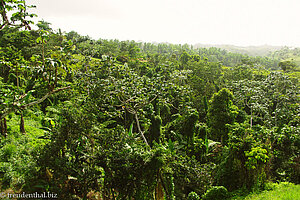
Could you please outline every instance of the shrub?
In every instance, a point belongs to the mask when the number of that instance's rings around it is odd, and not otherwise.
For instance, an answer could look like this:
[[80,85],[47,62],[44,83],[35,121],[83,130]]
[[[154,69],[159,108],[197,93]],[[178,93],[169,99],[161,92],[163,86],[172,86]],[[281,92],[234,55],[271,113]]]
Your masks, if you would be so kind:
[[176,161],[171,164],[172,169],[174,173],[175,195],[177,199],[184,199],[183,194],[187,194],[191,191],[193,191],[200,195],[204,194],[204,193],[212,184],[213,179],[212,172],[215,167],[216,166],[212,163],[200,164],[195,158],[186,156],[180,156],[179,157],[177,153]]
[[188,195],[188,200],[200,200],[200,198],[196,192],[190,192]]
[[223,186],[215,186],[210,189],[203,195],[203,199],[206,200],[222,200],[227,198],[228,197],[228,193],[227,189]]
[[37,127],[41,126],[39,122],[31,119],[29,121],[26,117],[25,129],[26,127],[26,134],[19,134],[18,115],[12,114],[10,119],[7,121],[8,125],[8,136],[5,138],[1,138],[0,145],[0,181],[1,189],[5,189],[10,188],[14,190],[23,189],[28,182],[26,181],[32,178],[39,168],[38,163],[37,165],[36,160],[39,155],[41,150],[47,142],[47,140],[39,138],[44,135],[44,131]]

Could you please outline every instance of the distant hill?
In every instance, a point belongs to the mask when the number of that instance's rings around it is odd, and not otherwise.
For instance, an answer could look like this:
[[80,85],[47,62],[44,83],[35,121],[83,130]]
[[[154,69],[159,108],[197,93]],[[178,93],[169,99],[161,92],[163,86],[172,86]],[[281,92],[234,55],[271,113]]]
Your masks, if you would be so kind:
[[294,62],[297,66],[297,70],[300,71],[300,48],[293,48],[285,47],[277,51],[273,52],[272,53],[270,56],[275,59],[277,59],[281,61],[290,61]]
[[283,48],[283,46],[272,46],[268,45],[256,46],[246,46],[246,47],[230,45],[219,45],[201,44],[196,44],[195,43],[194,48],[204,48],[215,47],[226,50],[230,52],[237,53],[246,54],[250,56],[267,56],[274,52],[279,50]]

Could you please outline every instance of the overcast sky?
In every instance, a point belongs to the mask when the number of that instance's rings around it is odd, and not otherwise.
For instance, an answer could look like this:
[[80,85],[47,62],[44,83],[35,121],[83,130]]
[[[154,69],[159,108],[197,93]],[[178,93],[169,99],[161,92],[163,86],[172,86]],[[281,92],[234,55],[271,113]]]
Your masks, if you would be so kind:
[[275,45],[300,46],[300,0],[27,0],[28,4],[36,5],[38,7],[32,11],[39,16],[38,19],[43,19],[48,22],[52,23],[52,28],[56,29],[60,28],[64,31],[68,32],[73,30],[83,35],[88,35],[95,39],[108,39],[131,40],[151,42],[185,43],[194,44],[198,43],[207,44],[230,44],[243,46],[254,45],[265,45],[263,44]]

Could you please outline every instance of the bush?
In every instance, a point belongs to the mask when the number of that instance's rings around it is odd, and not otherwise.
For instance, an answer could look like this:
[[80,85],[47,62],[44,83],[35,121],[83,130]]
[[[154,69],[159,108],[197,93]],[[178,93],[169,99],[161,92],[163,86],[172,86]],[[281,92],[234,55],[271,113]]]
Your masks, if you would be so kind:
[[203,195],[203,199],[206,200],[221,200],[225,199],[229,196],[228,193],[227,189],[223,186],[215,186],[210,189]]
[[44,131],[38,128],[41,124],[37,121],[26,118],[25,128],[26,130],[26,134],[20,134],[19,131],[18,121],[18,116],[13,113],[8,121],[7,119],[8,131],[8,135],[6,138],[2,137],[0,143],[0,181],[1,189],[4,190],[10,188],[14,190],[24,189],[25,186],[31,181],[27,181],[32,178],[39,168],[38,164],[36,162],[41,150],[47,142],[47,140],[39,138],[44,135]]
[[200,200],[200,198],[196,192],[190,192],[188,196],[188,200]]
[[207,189],[211,187],[213,179],[212,172],[215,166],[213,163],[200,164],[195,158],[186,156],[178,156],[178,153],[175,158],[177,160],[171,164],[172,169],[174,173],[175,195],[177,199],[185,199],[184,194],[189,194],[190,191],[193,191],[200,195],[204,194]]

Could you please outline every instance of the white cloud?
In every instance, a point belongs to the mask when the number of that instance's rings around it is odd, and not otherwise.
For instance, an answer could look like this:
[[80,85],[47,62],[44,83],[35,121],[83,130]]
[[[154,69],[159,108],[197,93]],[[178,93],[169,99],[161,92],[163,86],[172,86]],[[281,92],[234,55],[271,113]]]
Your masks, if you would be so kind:
[[37,14],[42,18],[52,23],[54,27],[59,27],[67,31],[74,30],[82,34],[90,35],[96,39],[101,38],[126,40],[128,39],[150,41],[180,43],[202,43],[248,45],[259,45],[266,44],[300,46],[300,12],[298,12],[300,5],[300,0],[190,0],[84,0],[28,0],[29,3],[37,5]]

